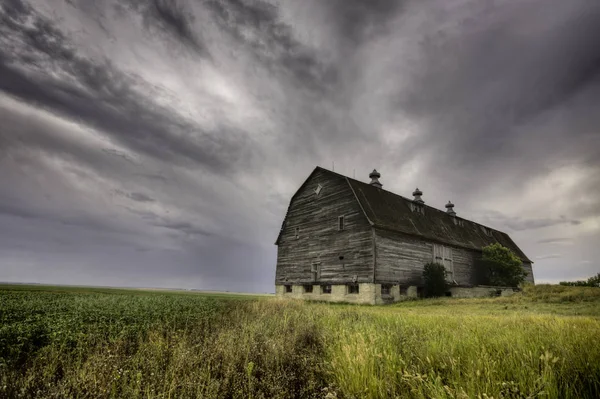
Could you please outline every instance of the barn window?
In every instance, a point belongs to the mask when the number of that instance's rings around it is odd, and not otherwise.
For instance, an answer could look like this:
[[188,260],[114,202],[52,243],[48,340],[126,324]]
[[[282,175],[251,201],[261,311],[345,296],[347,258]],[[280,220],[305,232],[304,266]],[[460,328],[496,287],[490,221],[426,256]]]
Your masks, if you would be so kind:
[[402,287],[401,285],[400,290],[400,295],[407,295],[408,293],[408,287]]
[[313,291],[313,286],[311,285],[306,285],[302,286],[304,287],[304,292],[307,293],[312,293]]
[[299,237],[299,227],[295,227],[295,238],[298,239]]
[[344,216],[339,216],[338,219],[338,230],[344,230]]
[[323,188],[324,187],[320,184],[318,184],[318,185],[314,191],[317,197],[320,193]]
[[321,288],[321,293],[324,294],[331,294],[331,285],[322,285]]
[[291,293],[292,291],[292,286],[290,285],[286,285],[284,286],[285,290],[285,293]]
[[391,291],[392,285],[390,284],[382,284],[381,287],[381,295],[391,295]]
[[348,294],[358,294],[359,292],[359,285],[357,284],[350,284],[346,287],[348,287]]
[[424,215],[424,207],[419,204],[414,203],[410,203],[410,207],[413,212],[419,213]]

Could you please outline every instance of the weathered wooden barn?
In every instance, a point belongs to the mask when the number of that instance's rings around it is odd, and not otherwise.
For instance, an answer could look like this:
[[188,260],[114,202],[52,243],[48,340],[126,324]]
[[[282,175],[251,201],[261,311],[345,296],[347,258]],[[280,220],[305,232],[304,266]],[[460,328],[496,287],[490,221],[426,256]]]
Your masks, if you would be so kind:
[[424,204],[420,189],[413,191],[414,199],[408,199],[383,189],[379,181],[380,175],[375,169],[369,176],[372,182],[364,183],[317,166],[292,197],[276,243],[278,248],[275,284],[277,295],[300,298],[361,303],[389,303],[421,294],[423,266],[433,260],[446,266],[450,288],[447,295],[458,296],[488,295],[496,292],[504,294],[512,291],[476,285],[475,260],[481,256],[481,248],[492,243],[499,243],[509,248],[520,257],[528,274],[527,280],[533,282],[532,263],[507,234],[457,216],[451,203],[446,204],[446,212]]

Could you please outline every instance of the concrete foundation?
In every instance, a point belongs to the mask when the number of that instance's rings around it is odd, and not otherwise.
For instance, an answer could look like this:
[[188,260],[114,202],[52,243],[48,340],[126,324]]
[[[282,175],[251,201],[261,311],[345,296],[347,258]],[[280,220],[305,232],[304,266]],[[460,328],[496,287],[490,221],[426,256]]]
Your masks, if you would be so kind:
[[298,299],[326,301],[333,302],[342,302],[364,304],[386,304],[401,301],[399,300],[407,299],[407,295],[400,295],[400,285],[387,285],[387,293],[382,292],[382,285],[370,283],[358,283],[359,293],[351,293],[348,285],[339,284],[335,285],[331,285],[331,293],[324,293],[322,285],[312,285],[312,292],[307,292],[305,285],[289,285],[291,288],[291,292],[286,292],[286,285],[276,285],[276,296]]
[[[414,286],[404,287],[397,285],[386,285],[387,293],[382,292],[382,284],[364,283],[358,283],[358,293],[350,293],[350,289],[348,285],[339,284],[335,285],[331,285],[330,293],[326,293],[323,285],[308,285],[312,288],[312,292],[307,292],[311,289],[304,285],[276,285],[276,296],[297,299],[352,303],[361,304],[388,304],[412,298],[417,298],[419,294],[418,287]],[[514,294],[518,290],[508,287],[475,286],[477,287],[453,287],[449,288],[450,296],[457,298],[491,297],[500,296],[509,296]],[[286,286],[291,287],[291,292],[286,292]]]

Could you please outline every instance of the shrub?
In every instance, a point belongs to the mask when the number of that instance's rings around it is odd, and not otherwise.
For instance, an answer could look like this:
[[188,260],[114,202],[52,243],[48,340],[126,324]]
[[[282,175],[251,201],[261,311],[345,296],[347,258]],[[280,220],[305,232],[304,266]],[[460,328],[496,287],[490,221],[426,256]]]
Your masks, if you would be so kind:
[[521,259],[517,256],[509,249],[497,243],[483,247],[483,254],[482,259],[477,262],[476,266],[478,283],[486,285],[499,286],[505,286],[516,287],[524,281],[527,274],[523,269]]
[[423,275],[424,279],[424,288],[426,297],[437,297],[445,295],[447,287],[446,278],[445,279],[446,271],[443,265],[436,263],[427,263],[424,267]]

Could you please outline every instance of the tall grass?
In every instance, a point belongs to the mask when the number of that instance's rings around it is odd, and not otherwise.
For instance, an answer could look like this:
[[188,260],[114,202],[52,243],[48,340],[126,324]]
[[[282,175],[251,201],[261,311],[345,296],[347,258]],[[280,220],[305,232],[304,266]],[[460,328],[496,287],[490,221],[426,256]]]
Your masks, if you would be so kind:
[[[275,299],[245,300],[186,294],[27,291],[23,289],[0,291],[0,397],[49,398],[53,397],[214,398],[433,398],[595,398],[600,397],[600,320],[590,306],[600,304],[586,293],[581,301],[572,301],[563,290],[527,288],[522,295],[510,298],[463,300],[429,300],[384,307],[318,304]],[[575,312],[589,315],[569,316]]]

